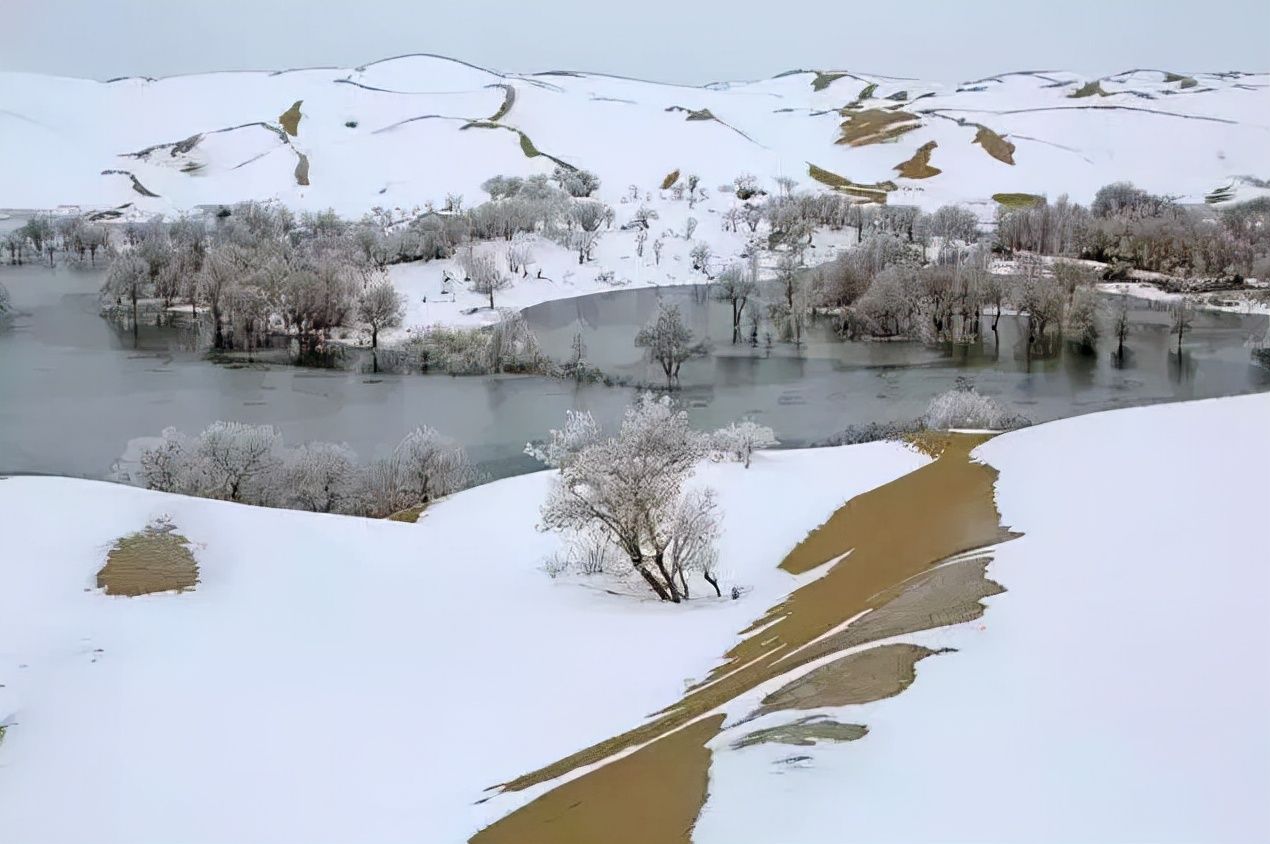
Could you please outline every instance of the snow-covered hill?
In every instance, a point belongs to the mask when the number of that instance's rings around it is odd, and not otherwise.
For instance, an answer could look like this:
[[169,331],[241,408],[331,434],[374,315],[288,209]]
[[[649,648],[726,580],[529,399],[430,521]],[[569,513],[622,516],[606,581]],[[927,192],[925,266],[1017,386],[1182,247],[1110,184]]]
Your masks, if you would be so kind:
[[484,197],[478,186],[491,175],[550,171],[558,160],[599,173],[604,197],[612,202],[632,184],[654,191],[672,171],[700,174],[709,189],[750,171],[770,190],[774,176],[790,175],[807,188],[826,181],[868,197],[931,207],[951,201],[984,204],[997,193],[1067,194],[1085,201],[1103,184],[1127,178],[1150,190],[1196,201],[1226,186],[1245,196],[1264,190],[1241,177],[1270,178],[1270,74],[1190,74],[1141,69],[1093,81],[1060,71],[1011,73],[954,86],[834,71],[793,71],[768,80],[687,87],[575,72],[504,74],[436,56],[414,55],[380,61],[359,68],[217,73],[159,79],[128,78],[102,82],[15,73],[0,74],[0,207],[122,206],[158,211],[249,199],[278,198],[289,205],[359,215],[373,206],[412,208],[458,193],[471,202]]
[[[417,525],[256,508],[69,479],[0,479],[0,727],[0,827],[13,842],[460,841],[547,788],[489,796],[482,789],[629,727],[683,694],[685,679],[705,676],[746,625],[787,592],[824,574],[824,567],[796,577],[774,567],[781,556],[843,500],[929,463],[897,444],[761,454],[751,468],[714,464],[703,470],[726,510],[722,557],[733,578],[754,588],[741,599],[660,605],[548,578],[535,567],[557,540],[533,529],[548,473],[504,480],[455,495],[431,508]],[[697,844],[771,842],[898,841],[1261,841],[1270,831],[1264,796],[1270,787],[1269,570],[1261,531],[1268,460],[1257,444],[1270,422],[1270,395],[1091,414],[1001,435],[975,452],[1000,472],[994,494],[1004,522],[1024,535],[998,547],[986,573],[1005,588],[978,619],[894,638],[955,651],[920,661],[912,687],[888,699],[809,711],[868,727],[868,735],[841,743],[732,745],[751,730],[781,723],[780,712],[742,722],[768,686],[725,704],[731,720],[710,745],[709,799],[692,835]],[[124,598],[93,590],[93,575],[113,539],[165,513],[192,543],[200,578],[193,591]],[[1186,448],[1162,453],[1159,442],[1186,443]]]

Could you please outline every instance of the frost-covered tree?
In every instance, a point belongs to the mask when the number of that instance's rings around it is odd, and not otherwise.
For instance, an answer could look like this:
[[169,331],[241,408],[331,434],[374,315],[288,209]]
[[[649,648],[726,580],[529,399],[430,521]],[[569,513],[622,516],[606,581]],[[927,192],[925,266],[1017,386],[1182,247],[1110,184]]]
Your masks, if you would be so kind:
[[708,243],[702,241],[695,244],[691,249],[689,255],[693,269],[706,273],[708,272],[709,262],[712,256],[712,250]]
[[566,410],[566,422],[562,429],[550,429],[546,443],[528,443],[524,450],[527,455],[552,468],[558,469],[566,467],[585,449],[601,440],[602,434],[600,427],[589,411]]
[[475,251],[471,246],[461,252],[459,262],[474,292],[488,297],[490,310],[495,308],[495,292],[511,287],[511,279],[502,273],[493,254]]
[[1012,414],[998,402],[990,397],[982,395],[972,388],[959,388],[944,392],[932,399],[922,420],[927,428],[938,430],[959,428],[999,430],[1015,427],[1024,422],[1017,415]]
[[[686,414],[676,409],[668,397],[658,399],[646,393],[627,411],[617,436],[590,441],[564,463],[541,511],[543,527],[568,534],[597,529],[624,553],[634,571],[660,599],[680,603],[686,598],[685,562],[693,555],[675,549],[676,539],[687,541],[680,525],[680,508],[688,505],[683,496],[683,486],[704,452],[703,438],[689,426]],[[713,509],[713,500],[704,508],[708,515]],[[709,530],[699,530],[700,534],[713,538]]]
[[1092,287],[1084,286],[1075,289],[1064,315],[1064,334],[1066,338],[1076,343],[1083,349],[1092,351],[1095,347],[1099,334],[1098,315],[1098,295]]
[[683,362],[701,353],[700,347],[694,343],[693,332],[685,325],[678,306],[663,303],[659,303],[658,314],[636,334],[635,343],[637,347],[647,348],[652,359],[660,365],[666,378],[667,390],[678,380],[680,368]]
[[477,476],[463,448],[430,427],[424,426],[410,432],[397,447],[394,455],[399,467],[403,490],[411,498],[411,504],[426,504],[436,498],[451,494],[472,485]]
[[379,332],[383,329],[400,326],[405,314],[405,298],[395,290],[390,280],[384,278],[365,287],[357,301],[357,318],[370,328],[372,350],[377,348]]
[[940,207],[928,217],[927,226],[930,234],[946,241],[953,240],[971,243],[976,239],[978,231],[978,218],[971,210],[953,204]]
[[591,196],[598,188],[600,184],[599,178],[593,173],[580,169],[557,166],[551,178],[570,196],[577,198]]
[[779,443],[772,428],[757,423],[752,420],[747,419],[716,430],[710,437],[710,446],[716,457],[743,463],[745,468],[749,468],[754,451],[775,446]]
[[286,452],[282,460],[280,492],[290,507],[315,512],[338,513],[355,511],[357,464],[356,455],[344,445],[316,442],[305,444]]
[[654,254],[655,264],[659,266],[664,246],[663,240],[659,238],[654,240],[652,245]]
[[138,301],[147,295],[150,282],[149,266],[140,256],[129,254],[120,257],[113,262],[107,272],[102,291],[103,296],[111,298],[117,303],[128,302],[135,343],[137,339],[138,324]]
[[3,283],[0,283],[0,321],[11,315],[12,311],[12,305],[10,293]]
[[194,450],[205,478],[204,496],[253,503],[266,503],[275,480],[274,475],[280,463],[277,453],[282,440],[276,429],[269,425],[256,426],[235,422],[217,421],[208,426],[198,437],[194,445]]
[[750,173],[742,173],[733,179],[733,191],[737,199],[744,201],[760,194],[761,192],[759,188],[757,177]]

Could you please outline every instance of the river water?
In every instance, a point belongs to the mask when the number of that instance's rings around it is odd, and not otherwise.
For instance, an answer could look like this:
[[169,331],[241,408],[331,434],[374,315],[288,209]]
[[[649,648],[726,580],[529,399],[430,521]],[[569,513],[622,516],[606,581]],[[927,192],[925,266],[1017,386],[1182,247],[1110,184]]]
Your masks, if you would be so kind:
[[[168,425],[193,433],[217,419],[276,425],[290,444],[310,439],[345,442],[365,460],[387,452],[408,430],[425,423],[466,445],[474,462],[494,478],[535,468],[523,452],[524,444],[562,422],[566,408],[589,409],[605,424],[615,423],[637,389],[523,376],[449,377],[301,368],[278,364],[209,361],[182,328],[142,326],[135,349],[132,334],[99,317],[97,296],[101,271],[31,266],[0,268],[0,276],[20,313],[0,334],[0,472],[106,477],[132,438],[155,435]],[[998,342],[946,349],[916,343],[838,342],[827,326],[813,326],[801,350],[784,344],[732,345],[728,305],[705,301],[691,287],[606,293],[534,306],[525,314],[549,355],[567,359],[575,333],[582,335],[590,361],[626,384],[659,384],[660,374],[633,345],[632,338],[663,297],[680,305],[697,337],[712,339],[713,354],[684,364],[679,393],[695,425],[712,428],[748,415],[773,427],[785,445],[806,445],[855,424],[912,419],[961,376],[1035,421],[1130,405],[1270,390],[1270,371],[1252,364],[1244,341],[1265,332],[1265,316],[1199,313],[1180,358],[1171,351],[1167,313],[1136,299],[1127,361],[1119,368],[1106,350],[1091,356],[1068,349],[1042,361],[1028,356],[1013,317],[1002,317]]]

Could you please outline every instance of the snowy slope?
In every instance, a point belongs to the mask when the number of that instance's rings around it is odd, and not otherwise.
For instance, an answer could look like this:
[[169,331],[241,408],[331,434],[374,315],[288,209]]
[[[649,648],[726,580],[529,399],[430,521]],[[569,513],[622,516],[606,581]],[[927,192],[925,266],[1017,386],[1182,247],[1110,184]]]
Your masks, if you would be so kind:
[[[903,639],[959,651],[920,662],[915,684],[896,698],[829,711],[840,721],[870,725],[867,738],[846,744],[799,748],[774,746],[732,751],[728,732],[715,742],[710,799],[694,832],[696,844],[730,844],[737,841],[824,842],[1245,842],[1270,840],[1270,660],[1270,560],[1264,527],[1270,459],[1263,445],[1270,426],[1270,395],[1097,413],[1014,432],[982,445],[976,454],[1000,471],[996,494],[1003,521],[1025,535],[998,548],[987,574],[1006,587],[979,621]],[[799,769],[772,764],[795,750],[813,757]],[[752,799],[760,781],[764,799]]]
[[[844,73],[795,72],[763,81],[685,87],[581,73],[503,74],[437,56],[398,57],[358,68],[224,73],[101,82],[15,73],[0,74],[0,200],[4,207],[112,206],[130,202],[152,211],[250,199],[277,198],[290,205],[359,215],[372,206],[412,208],[459,192],[471,203],[483,197],[478,185],[491,175],[550,172],[555,158],[599,173],[603,197],[614,202],[631,183],[652,191],[671,170],[700,174],[710,189],[747,170],[761,177],[766,188],[782,173],[811,188],[810,163],[857,183],[894,182],[889,201],[933,206],[952,201],[990,204],[992,193],[1021,192],[1088,199],[1100,185],[1119,179],[1194,201],[1227,184],[1246,197],[1263,190],[1238,179],[1270,173],[1270,74],[1132,72],[1098,80],[1097,93],[1075,97],[1089,81],[1064,72],[1007,74],[954,87]],[[903,110],[916,128],[889,142],[838,145],[843,119]],[[930,165],[943,172],[924,179],[900,177],[894,168],[933,141]],[[1010,165],[973,142],[981,125],[1016,145]],[[298,100],[301,116],[294,136],[283,131],[280,117]],[[304,158],[308,165],[307,186],[296,171]]]
[[[721,551],[729,582],[751,589],[741,600],[702,600],[677,608],[548,578],[537,566],[557,545],[557,537],[534,530],[549,473],[522,476],[466,491],[434,506],[417,525],[255,508],[78,480],[30,477],[0,480],[0,724],[9,726],[0,748],[0,829],[6,842],[237,842],[462,841],[508,807],[474,804],[487,786],[620,730],[680,695],[687,680],[705,675],[748,622],[801,581],[775,568],[785,553],[847,498],[914,469],[926,459],[892,443],[759,455],[752,466],[706,464],[698,479],[717,487],[726,522]],[[201,579],[194,592],[111,598],[90,587],[112,541],[164,513],[195,544]]]

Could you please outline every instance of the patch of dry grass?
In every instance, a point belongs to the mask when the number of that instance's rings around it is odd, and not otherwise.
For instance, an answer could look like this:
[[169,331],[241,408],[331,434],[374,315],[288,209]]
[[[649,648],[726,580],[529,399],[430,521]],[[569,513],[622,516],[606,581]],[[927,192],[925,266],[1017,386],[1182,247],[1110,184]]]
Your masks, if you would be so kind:
[[294,137],[298,135],[298,127],[301,117],[301,110],[302,100],[296,100],[293,105],[279,116],[279,122],[288,135]]
[[1007,208],[1014,209],[1027,208],[1044,204],[1046,200],[1043,196],[1026,193],[996,193],[991,196],[997,203]]
[[846,118],[841,125],[842,134],[836,143],[856,147],[871,144],[891,141],[921,126],[921,119],[916,115],[900,110],[889,111],[880,109],[867,109],[862,111],[846,112]]
[[897,165],[893,169],[897,170],[902,177],[913,179],[922,179],[932,177],[941,173],[941,169],[930,165],[931,152],[937,147],[937,142],[932,140],[921,146],[911,158]]
[[661,190],[667,190],[673,187],[680,177],[680,169],[675,169],[666,175],[663,179],[661,185]]
[[811,178],[831,188],[851,195],[866,201],[885,204],[887,200],[887,194],[898,187],[893,181],[887,181],[868,184],[856,183],[849,179],[833,172],[809,163],[808,168],[808,173]]
[[1013,154],[1016,148],[1014,144],[986,126],[978,125],[976,134],[972,142],[980,144],[987,153],[998,160],[1011,165],[1015,164]]

